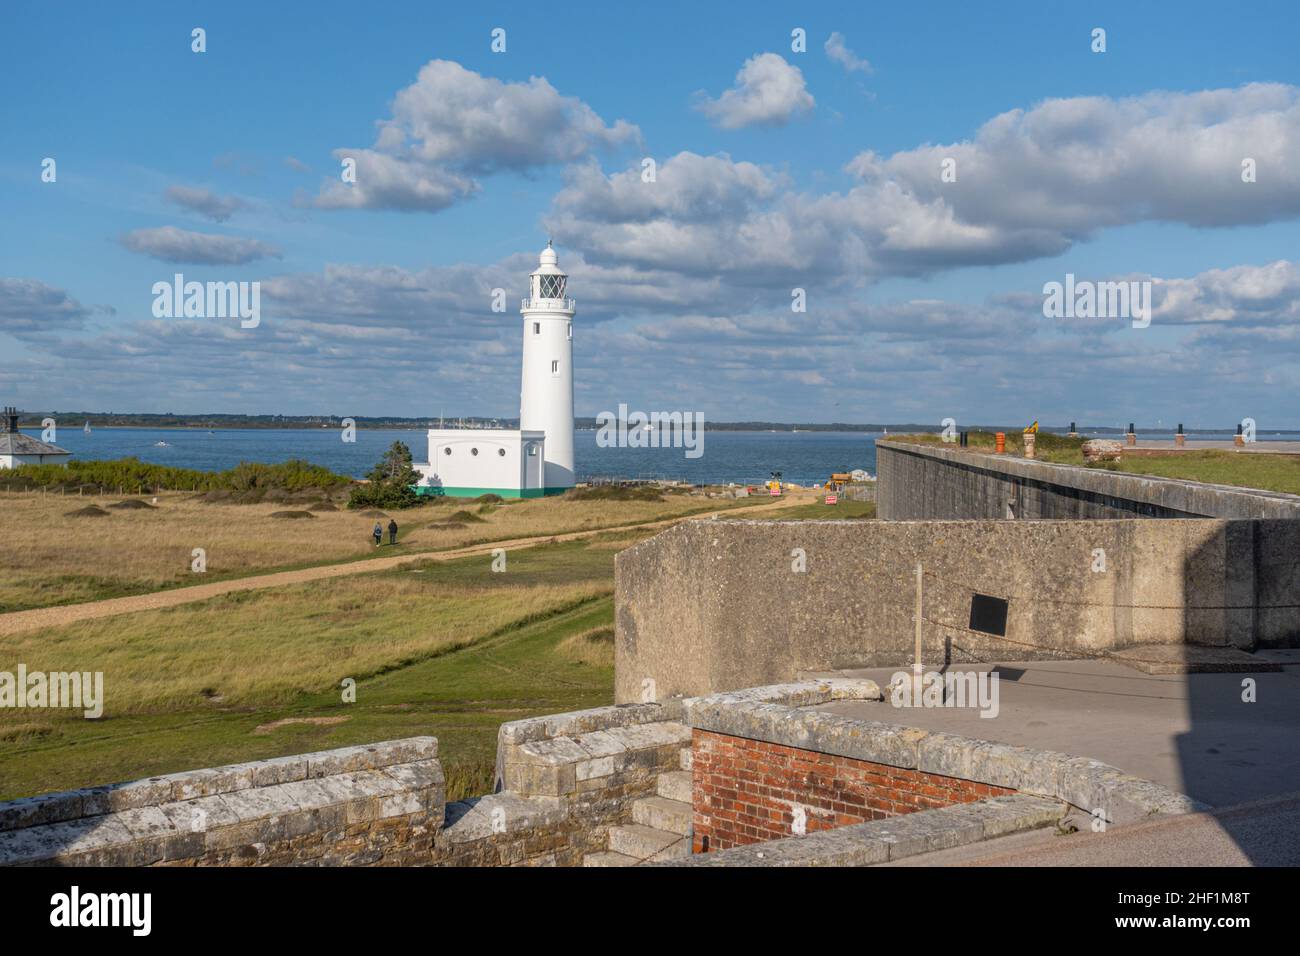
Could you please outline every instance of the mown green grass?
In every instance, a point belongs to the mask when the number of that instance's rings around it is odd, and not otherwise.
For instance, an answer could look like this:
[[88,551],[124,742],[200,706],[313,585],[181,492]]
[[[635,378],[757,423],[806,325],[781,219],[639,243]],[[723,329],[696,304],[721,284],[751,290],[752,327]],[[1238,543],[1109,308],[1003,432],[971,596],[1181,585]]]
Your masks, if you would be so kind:
[[[1226,485],[1300,495],[1300,456],[1210,449],[1185,450],[1153,455],[1125,455],[1117,462],[1085,463],[1082,452],[1083,438],[1075,439],[1040,432],[1036,444],[1036,458],[1049,462],[1077,465],[1114,471]],[[988,432],[970,432],[970,447],[977,452],[989,452],[995,448],[995,436]],[[934,434],[896,436],[890,440],[914,444],[943,445],[941,436]],[[1023,456],[1023,435],[1008,432],[1006,449],[1009,456]]]
[[[876,505],[874,501],[841,500],[835,505],[824,504],[824,496],[813,503],[801,504],[767,513],[761,516],[763,520],[836,520],[869,519],[876,517]],[[746,520],[743,514],[734,515],[735,520]],[[733,516],[725,516],[730,520]]]
[[1224,450],[1194,450],[1163,456],[1135,456],[1094,466],[1116,471],[1244,487],[1300,495],[1300,456],[1277,455],[1251,452],[1235,452]]
[[[1084,464],[1082,445],[1085,439],[1068,437],[1046,432],[1038,432],[1035,443],[1035,455],[1038,460],[1069,464]],[[920,433],[894,436],[885,440],[906,443],[943,446],[953,450],[962,450],[956,442],[944,442],[941,435],[933,433]],[[996,447],[996,433],[984,431],[969,431],[968,436],[969,449],[981,452],[993,452]],[[1023,431],[1010,430],[1005,433],[1007,454],[1017,457],[1023,457]]]
[[[613,703],[613,668],[559,650],[567,638],[613,626],[611,587],[614,546],[607,541],[566,543],[507,554],[507,571],[492,572],[490,558],[474,558],[336,580],[333,595],[308,586],[246,593],[237,606],[221,600],[196,605],[182,622],[169,611],[130,615],[131,627],[115,634],[157,663],[153,682],[129,681],[110,655],[105,669],[105,717],[95,721],[64,711],[8,711],[0,715],[0,799],[139,778],[157,774],[415,735],[438,736],[452,800],[489,789],[498,726],[504,721]],[[468,609],[457,640],[404,649],[376,665],[373,652],[391,623],[383,609],[367,605],[363,597],[394,593],[403,596],[397,612],[405,620],[437,622]],[[91,651],[102,647],[92,621],[43,633],[46,654],[33,663],[10,637],[0,644],[0,670],[23,659],[31,669],[100,669]],[[336,678],[350,667],[343,648],[370,660],[369,675],[357,672],[356,703],[344,703]],[[249,647],[222,660],[218,649],[238,631]],[[257,732],[274,721],[347,717],[337,724],[290,723]],[[314,614],[314,629],[299,630],[300,614]],[[257,619],[264,621],[258,635],[246,632]],[[293,641],[290,654],[274,643]],[[538,594],[554,598],[536,607]],[[115,694],[137,694],[115,703]]]

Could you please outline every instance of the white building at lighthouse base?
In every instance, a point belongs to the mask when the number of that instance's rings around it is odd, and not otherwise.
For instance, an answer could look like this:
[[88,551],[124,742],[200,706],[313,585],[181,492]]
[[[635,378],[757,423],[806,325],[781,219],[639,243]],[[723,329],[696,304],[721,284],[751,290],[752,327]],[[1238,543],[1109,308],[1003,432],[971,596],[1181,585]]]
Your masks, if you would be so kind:
[[505,498],[540,497],[545,494],[545,433],[541,431],[497,429],[430,429],[428,433],[429,462],[413,465],[422,477],[415,490],[422,495],[465,497],[495,494]]

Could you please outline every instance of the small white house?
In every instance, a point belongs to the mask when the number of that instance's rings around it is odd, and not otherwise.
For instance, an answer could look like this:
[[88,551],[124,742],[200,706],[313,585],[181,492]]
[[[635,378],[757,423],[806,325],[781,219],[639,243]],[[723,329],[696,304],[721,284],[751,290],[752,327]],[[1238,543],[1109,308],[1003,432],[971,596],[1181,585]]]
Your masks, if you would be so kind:
[[29,464],[66,464],[72,453],[57,446],[46,443],[22,433],[18,427],[18,414],[15,407],[7,407],[4,411],[6,427],[0,434],[0,469],[12,468]]
[[416,491],[423,494],[474,497],[490,493],[508,497],[541,497],[545,492],[545,432],[528,430],[486,429],[441,429],[428,431],[429,463],[417,466],[424,476]]

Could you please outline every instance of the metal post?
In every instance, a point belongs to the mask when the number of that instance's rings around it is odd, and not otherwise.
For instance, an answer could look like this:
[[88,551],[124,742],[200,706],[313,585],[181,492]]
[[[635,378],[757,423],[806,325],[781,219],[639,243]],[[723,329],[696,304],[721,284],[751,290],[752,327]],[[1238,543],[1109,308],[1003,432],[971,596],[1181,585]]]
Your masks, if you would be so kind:
[[922,600],[923,572],[922,563],[918,561],[915,568],[916,582],[915,614],[914,671],[914,685],[913,702],[915,706],[920,699],[923,672],[922,657]]

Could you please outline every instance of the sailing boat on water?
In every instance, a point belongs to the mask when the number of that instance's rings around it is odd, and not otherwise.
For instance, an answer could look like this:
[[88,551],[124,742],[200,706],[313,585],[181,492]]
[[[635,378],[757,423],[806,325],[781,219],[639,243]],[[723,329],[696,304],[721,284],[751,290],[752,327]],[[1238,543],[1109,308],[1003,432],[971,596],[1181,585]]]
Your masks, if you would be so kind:
[[86,420],[84,426],[83,431],[85,435],[91,435],[91,428],[89,420]]

